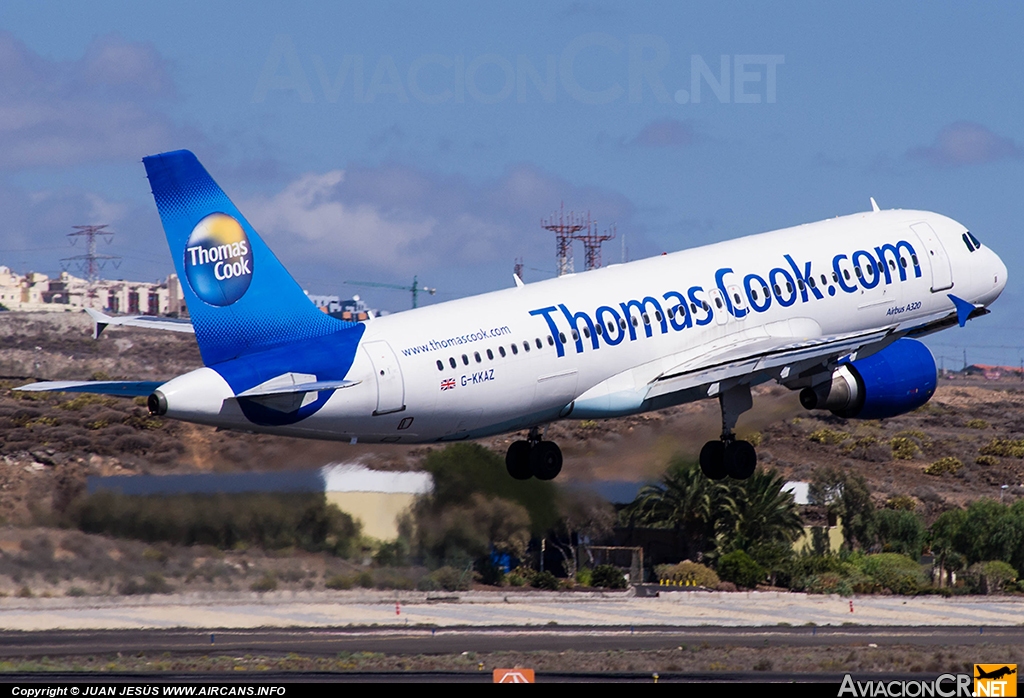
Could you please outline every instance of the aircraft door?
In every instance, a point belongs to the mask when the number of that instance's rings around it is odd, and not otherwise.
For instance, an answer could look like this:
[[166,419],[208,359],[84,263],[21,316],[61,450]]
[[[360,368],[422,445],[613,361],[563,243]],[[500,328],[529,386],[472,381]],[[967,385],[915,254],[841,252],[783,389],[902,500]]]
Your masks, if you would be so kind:
[[911,229],[917,236],[927,252],[927,257],[932,276],[931,292],[936,292],[948,289],[953,286],[953,282],[950,261],[941,241],[928,223],[921,222],[911,225]]
[[396,356],[388,343],[382,340],[365,343],[363,347],[369,357],[375,373],[378,389],[377,409],[372,413],[376,415],[382,415],[401,411],[405,409],[404,396],[404,379]]

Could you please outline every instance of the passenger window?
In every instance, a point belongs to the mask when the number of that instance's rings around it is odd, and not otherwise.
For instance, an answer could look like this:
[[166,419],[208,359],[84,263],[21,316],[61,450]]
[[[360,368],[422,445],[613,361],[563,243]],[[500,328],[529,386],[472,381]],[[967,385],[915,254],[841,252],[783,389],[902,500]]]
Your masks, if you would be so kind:
[[565,334],[560,332],[559,337],[560,341],[563,345],[566,344],[566,338]]
[[610,320],[607,324],[609,333],[614,331],[614,325]]
[[808,284],[811,288],[815,288],[816,287],[816,283],[813,277],[808,277]]
[[751,292],[752,298],[755,301],[759,300],[758,299],[758,294],[756,290],[752,290]]
[[574,328],[571,332],[574,341],[578,341],[579,337],[578,333]]
[[888,263],[889,263],[889,265],[892,270],[896,270],[896,265],[894,261],[890,259]]
[[843,272],[844,276],[846,280],[850,280],[850,275],[848,270],[844,269]]
[[537,349],[542,349],[543,345],[540,339],[536,337],[535,341]]
[[583,331],[584,337],[589,339],[590,337],[590,332],[589,327],[584,326]]
[[649,325],[650,323],[649,315],[647,313],[643,313],[642,317],[645,325]]
[[518,354],[518,347],[515,343],[509,346],[512,352],[514,356]]
[[764,298],[768,299],[769,293],[769,289],[766,285],[762,289]]
[[906,258],[905,258],[900,257],[900,262],[902,267],[907,268],[908,264]]
[[498,350],[501,357],[504,358],[506,357],[506,352],[503,346],[499,346]]
[[825,274],[821,274],[821,283],[823,286],[827,286],[827,278]]
[[723,306],[722,301],[720,297],[717,297],[713,300],[715,300],[716,308],[717,306],[720,310]]
[[462,357],[463,364],[468,366],[469,364],[469,359],[467,355],[463,354]]
[[855,273],[858,278],[862,278],[863,276],[862,271],[860,266],[856,266],[855,269]]
[[436,364],[439,371],[443,371],[444,370],[444,366],[441,360],[437,360]]
[[454,369],[458,366],[454,357],[450,357],[449,359],[449,363],[452,369]]
[[918,258],[916,254],[912,254],[911,258],[915,266],[918,266],[919,264]]
[[523,344],[524,351],[529,352],[530,350],[530,346],[529,341],[524,341]]
[[627,324],[625,320],[626,319],[620,319],[620,327],[623,331],[627,328]]
[[696,311],[697,309],[695,304],[694,303],[690,303],[691,313],[696,313]]
[[547,336],[547,341],[549,346],[553,346],[554,345],[554,341],[552,336],[550,335]]
[[734,292],[734,300],[736,305],[739,306],[741,305],[741,299],[739,295],[739,294]]
[[702,301],[701,305],[703,309],[703,310],[707,311],[710,310],[710,307],[706,301]]
[[787,293],[793,293],[793,288],[791,283],[787,281],[786,283]]
[[798,280],[797,283],[798,288],[800,291],[804,291],[804,283],[802,280]]
[[833,272],[832,275],[833,281],[834,283],[838,283],[838,276],[836,272]]
[[475,360],[478,364],[482,362],[481,356],[479,352],[474,352],[474,356]]
[[602,336],[603,332],[602,331],[602,325],[598,324],[596,325],[595,326],[595,330],[598,336]]
[[634,316],[631,317],[632,324],[634,327],[638,327],[639,323],[638,319]]
[[662,316],[660,311],[656,311],[655,314],[656,321],[660,323],[662,320]]
[[781,290],[780,285],[776,284],[773,287],[776,295],[781,297]]
[[494,359],[494,355],[491,349],[487,349],[486,352],[487,356],[489,360],[493,360]]

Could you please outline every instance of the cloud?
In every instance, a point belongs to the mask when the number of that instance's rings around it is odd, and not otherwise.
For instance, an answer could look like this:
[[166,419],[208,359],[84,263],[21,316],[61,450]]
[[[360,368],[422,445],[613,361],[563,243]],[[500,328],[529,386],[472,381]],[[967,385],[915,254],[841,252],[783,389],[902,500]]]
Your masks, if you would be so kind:
[[[524,255],[528,266],[554,270],[554,235],[540,227],[540,219],[565,202],[567,210],[590,211],[603,228],[615,221],[619,229],[630,231],[631,248],[642,248],[642,236],[634,222],[634,207],[622,194],[602,189],[577,186],[530,165],[516,164],[497,177],[479,182],[395,164],[304,174],[274,194],[253,197],[241,203],[241,210],[301,280],[359,278],[399,282],[418,274],[422,282],[458,294],[503,287],[515,257]],[[576,252],[582,267],[582,248]]]
[[623,145],[627,147],[656,148],[680,148],[691,144],[697,139],[697,133],[691,124],[680,120],[668,118],[654,121],[644,126],[638,134],[631,139],[623,140]]
[[0,166],[8,170],[40,166],[65,166],[91,162],[107,162],[127,159],[138,160],[141,154],[167,149],[187,139],[194,143],[199,134],[175,126],[158,108],[176,95],[165,60],[149,44],[128,42],[113,34],[95,39],[79,60],[66,62],[52,61],[39,56],[8,32],[0,32],[0,152],[4,153]]
[[1012,139],[997,135],[982,125],[966,121],[959,121],[942,128],[930,146],[923,146],[910,149],[905,155],[908,160],[922,162],[931,167],[942,168],[981,164],[1006,159],[1016,159],[1022,157],[1022,151]]

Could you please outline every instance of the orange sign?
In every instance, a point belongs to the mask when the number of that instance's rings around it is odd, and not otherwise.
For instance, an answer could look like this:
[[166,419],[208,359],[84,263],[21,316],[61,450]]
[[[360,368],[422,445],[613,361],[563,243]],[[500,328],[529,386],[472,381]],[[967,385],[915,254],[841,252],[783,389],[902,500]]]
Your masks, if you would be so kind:
[[1017,664],[974,664],[974,695],[983,698],[995,697],[1005,698],[1017,696]]
[[516,668],[514,669],[494,669],[493,674],[493,683],[535,683],[534,669]]

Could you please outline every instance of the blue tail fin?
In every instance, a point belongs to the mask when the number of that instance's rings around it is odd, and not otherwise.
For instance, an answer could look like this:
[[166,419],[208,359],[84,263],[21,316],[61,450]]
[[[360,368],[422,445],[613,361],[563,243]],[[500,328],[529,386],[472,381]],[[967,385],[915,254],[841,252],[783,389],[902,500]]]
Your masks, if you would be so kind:
[[209,366],[244,354],[294,341],[324,336],[353,325],[329,316],[317,309],[263,241],[190,151],[181,150],[143,158],[145,166],[204,362]]

